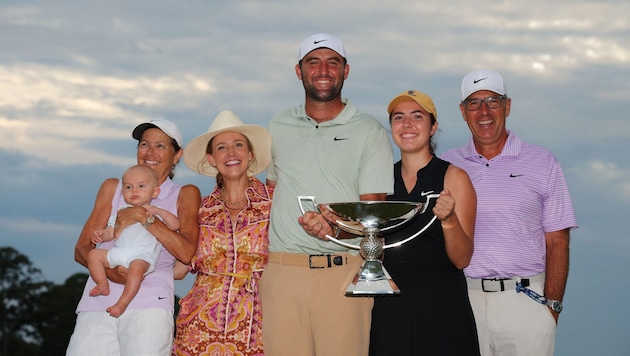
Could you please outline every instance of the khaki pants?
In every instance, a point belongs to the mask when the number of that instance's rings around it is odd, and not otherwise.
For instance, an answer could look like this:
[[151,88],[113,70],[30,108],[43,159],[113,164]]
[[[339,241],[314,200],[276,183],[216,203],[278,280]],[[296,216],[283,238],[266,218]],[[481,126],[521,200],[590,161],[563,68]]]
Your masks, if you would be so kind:
[[363,261],[362,257],[342,254],[347,264],[325,268],[311,269],[308,265],[308,255],[296,255],[304,258],[305,263],[284,263],[272,258],[280,255],[271,253],[270,262],[265,268],[260,284],[260,290],[263,313],[263,343],[266,356],[308,356],[312,355],[331,356],[363,356],[368,355],[371,317],[373,299],[368,297],[345,297],[345,291],[347,286],[357,272]]

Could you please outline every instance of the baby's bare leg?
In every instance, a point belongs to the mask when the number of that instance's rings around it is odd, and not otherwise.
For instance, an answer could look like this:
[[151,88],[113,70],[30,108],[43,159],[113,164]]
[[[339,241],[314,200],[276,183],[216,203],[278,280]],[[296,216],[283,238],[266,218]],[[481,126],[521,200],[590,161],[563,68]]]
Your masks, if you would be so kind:
[[109,282],[106,275],[105,268],[109,268],[109,264],[107,260],[107,256],[108,250],[104,249],[92,249],[88,255],[88,267],[91,275],[96,284],[96,286],[89,292],[89,296],[109,295],[110,291],[109,286]]
[[105,310],[112,316],[116,317],[120,316],[124,312],[131,301],[136,295],[139,289],[144,276],[150,265],[149,263],[143,260],[134,260],[130,263],[127,275],[127,280],[122,294],[117,303]]

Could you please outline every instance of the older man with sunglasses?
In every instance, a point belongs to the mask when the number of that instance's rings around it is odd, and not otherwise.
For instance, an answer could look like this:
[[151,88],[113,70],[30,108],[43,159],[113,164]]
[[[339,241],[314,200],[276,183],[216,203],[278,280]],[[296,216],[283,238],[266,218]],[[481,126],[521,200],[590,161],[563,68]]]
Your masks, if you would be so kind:
[[476,321],[482,355],[553,355],[557,322],[562,305],[569,268],[569,250],[570,230],[578,226],[565,179],[560,164],[551,151],[528,143],[506,128],[506,120],[510,113],[511,103],[504,81],[500,74],[492,70],[478,70],[467,74],[462,81],[461,113],[472,135],[467,145],[446,152],[440,157],[466,170],[477,192],[477,213],[474,240],[474,251],[470,265],[464,271],[467,278],[469,296]]

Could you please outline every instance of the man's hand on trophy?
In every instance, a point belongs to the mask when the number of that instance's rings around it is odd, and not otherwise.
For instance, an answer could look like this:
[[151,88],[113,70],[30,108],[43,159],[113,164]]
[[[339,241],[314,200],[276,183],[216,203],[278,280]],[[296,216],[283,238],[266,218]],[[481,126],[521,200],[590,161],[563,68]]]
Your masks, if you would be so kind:
[[448,189],[446,189],[441,192],[439,197],[436,202],[432,210],[433,214],[442,222],[447,222],[453,217],[457,217],[454,211],[455,205],[455,200]]
[[312,211],[310,212],[305,212],[304,215],[299,217],[298,219],[304,230],[310,235],[318,238],[325,241],[329,241],[326,235],[334,236],[335,233],[332,228],[321,214]]

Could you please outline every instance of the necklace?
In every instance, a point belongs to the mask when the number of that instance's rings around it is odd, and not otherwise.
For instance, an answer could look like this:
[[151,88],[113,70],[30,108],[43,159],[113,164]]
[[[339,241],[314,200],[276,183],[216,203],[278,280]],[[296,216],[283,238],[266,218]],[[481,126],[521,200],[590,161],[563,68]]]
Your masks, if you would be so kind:
[[228,208],[229,209],[237,209],[242,208],[243,204],[247,199],[247,195],[246,195],[241,199],[237,201],[233,202],[228,201],[225,199],[223,190],[222,191],[221,189],[220,198]]

